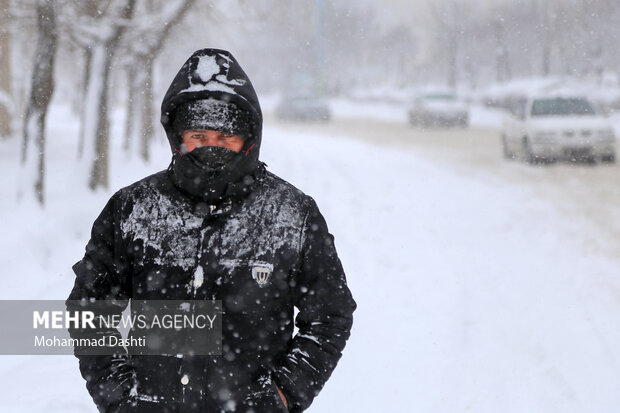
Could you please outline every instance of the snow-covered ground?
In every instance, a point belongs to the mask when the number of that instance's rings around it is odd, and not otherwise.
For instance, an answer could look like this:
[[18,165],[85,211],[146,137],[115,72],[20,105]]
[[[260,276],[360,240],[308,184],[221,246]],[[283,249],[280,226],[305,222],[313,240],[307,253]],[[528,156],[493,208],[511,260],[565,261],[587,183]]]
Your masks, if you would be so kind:
[[[618,262],[584,249],[581,238],[597,237],[587,225],[575,232],[577,217],[570,221],[560,217],[552,204],[541,200],[528,188],[464,175],[444,164],[432,163],[414,152],[366,144],[339,136],[304,132],[304,125],[291,129],[268,124],[264,132],[263,159],[271,169],[315,198],[326,217],[348,275],[349,284],[358,303],[352,336],[339,366],[309,411],[402,412],[614,412],[620,404],[620,297],[620,281],[617,276]],[[120,129],[114,128],[111,192],[91,194],[84,190],[74,170],[77,123],[65,108],[57,104],[49,116],[48,205],[43,212],[28,200],[16,201],[19,142],[15,140],[0,143],[0,191],[0,211],[4,219],[0,245],[1,299],[65,299],[74,281],[70,266],[81,257],[93,221],[113,191],[169,164],[169,149],[162,138],[153,144],[153,162],[147,166],[120,153]],[[96,413],[72,356],[0,357],[0,384],[3,390],[0,406],[2,412]],[[335,114],[365,116],[363,110],[336,103]],[[478,112],[479,123],[493,124],[495,118],[487,113]],[[383,119],[397,121],[398,114],[385,109]]]

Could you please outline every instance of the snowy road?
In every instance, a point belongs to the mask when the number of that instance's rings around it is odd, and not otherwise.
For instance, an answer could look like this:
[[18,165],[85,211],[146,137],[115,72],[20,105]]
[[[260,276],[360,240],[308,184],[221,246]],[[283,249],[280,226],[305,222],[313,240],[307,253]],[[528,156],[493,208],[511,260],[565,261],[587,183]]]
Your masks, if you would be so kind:
[[[618,361],[620,306],[618,211],[617,166],[557,165],[535,167],[503,160],[497,132],[491,129],[424,131],[413,129],[404,123],[356,119],[303,127],[308,133],[328,137],[315,143],[310,138],[299,142],[301,148],[311,147],[332,165],[340,163],[343,172],[329,181],[343,181],[343,186],[361,192],[355,212],[345,212],[347,206],[333,207],[349,225],[337,231],[349,257],[350,282],[361,304],[353,340],[335,379],[342,384],[328,388],[316,404],[326,411],[334,404],[344,409],[352,399],[359,411],[612,412],[619,403],[620,368]],[[297,139],[298,125],[278,125]],[[373,145],[362,149],[353,143],[360,140]],[[319,182],[311,192],[322,193]],[[349,145],[341,136],[355,139]]]
[[[559,165],[537,168],[502,160],[496,133],[485,129],[433,133],[416,131],[403,123],[342,119],[326,125],[278,124],[267,120],[262,154],[270,169],[314,196],[330,224],[357,304],[353,334],[340,364],[310,412],[354,411],[359,412],[613,412],[620,403],[620,283],[618,279],[617,194],[613,184],[618,166],[595,167]],[[4,288],[1,298],[64,299],[73,282],[70,266],[81,256],[90,226],[110,193],[90,195],[75,190],[65,154],[77,127],[65,112],[51,115],[50,162],[50,201],[45,212],[4,198],[0,208],[6,223],[0,242]],[[2,393],[0,412],[94,412],[73,357],[0,357]],[[168,164],[168,147],[158,144],[151,167],[117,156],[112,158],[112,187],[116,189]],[[13,168],[15,141],[0,148],[3,168]],[[14,192],[14,183],[4,175],[0,185],[5,194]]]
[[[584,249],[603,253],[616,260],[620,259],[620,163],[591,165],[560,162],[549,165],[528,166],[518,160],[510,161],[503,158],[498,130],[490,127],[477,127],[466,129],[425,130],[411,127],[406,122],[385,121],[369,119],[339,119],[328,124],[304,125],[304,129],[328,136],[346,136],[370,144],[408,152],[440,164],[444,168],[488,183],[507,186],[518,193],[525,192],[544,202],[552,203],[559,216],[575,224],[576,237],[582,238]],[[295,131],[297,126],[290,123],[283,124],[270,120],[284,130]]]

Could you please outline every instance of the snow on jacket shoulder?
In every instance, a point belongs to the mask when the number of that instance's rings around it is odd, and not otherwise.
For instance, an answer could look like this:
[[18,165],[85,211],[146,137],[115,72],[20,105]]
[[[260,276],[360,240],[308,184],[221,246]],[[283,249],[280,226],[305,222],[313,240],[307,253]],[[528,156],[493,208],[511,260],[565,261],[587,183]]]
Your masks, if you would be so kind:
[[[347,286],[345,276],[334,246],[334,240],[314,200],[270,172],[263,173],[249,195],[244,198],[229,198],[214,206],[195,201],[182,194],[171,182],[164,170],[119,191],[110,200],[95,222],[84,258],[75,265],[76,281],[68,299],[221,300],[223,309],[222,354],[217,356],[191,356],[178,357],[123,354],[114,356],[77,356],[88,390],[101,412],[175,412],[194,411],[279,412],[286,411],[276,391],[275,384],[284,392],[291,412],[301,412],[309,406],[333,371],[349,336],[355,303]],[[255,268],[269,268],[269,278],[257,280]],[[120,305],[114,310],[120,314],[125,308]],[[293,307],[300,311],[293,321]],[[293,326],[299,329],[293,338]]]

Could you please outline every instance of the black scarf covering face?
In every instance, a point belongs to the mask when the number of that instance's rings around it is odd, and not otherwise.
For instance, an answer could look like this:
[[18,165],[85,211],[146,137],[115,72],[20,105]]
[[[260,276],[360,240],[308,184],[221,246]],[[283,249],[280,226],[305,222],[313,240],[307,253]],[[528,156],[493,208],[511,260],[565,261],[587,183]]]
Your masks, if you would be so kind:
[[169,171],[172,181],[177,187],[191,196],[207,202],[216,202],[230,196],[242,195],[249,192],[256,179],[258,169],[252,171],[244,170],[243,166],[245,157],[243,153],[238,153],[225,148],[212,146],[198,147],[190,152],[183,155],[179,152],[175,152]]

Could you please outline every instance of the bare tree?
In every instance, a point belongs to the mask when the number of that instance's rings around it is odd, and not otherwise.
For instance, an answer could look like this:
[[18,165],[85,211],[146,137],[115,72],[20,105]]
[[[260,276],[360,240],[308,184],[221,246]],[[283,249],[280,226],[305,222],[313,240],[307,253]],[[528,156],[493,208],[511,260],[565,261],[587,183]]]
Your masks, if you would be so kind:
[[384,79],[392,84],[401,86],[407,84],[410,78],[410,63],[415,55],[416,51],[416,42],[410,30],[404,26],[396,26],[383,35],[378,35],[375,40],[377,47],[373,50],[375,58],[391,63],[383,68],[381,75]]
[[[145,3],[146,10],[140,10],[139,18],[133,18],[131,30],[127,32],[125,37],[126,49],[130,51],[129,56],[130,61],[126,66],[128,86],[128,99],[126,113],[125,136],[125,149],[129,151],[132,141],[138,143],[140,156],[145,162],[149,162],[150,150],[150,141],[154,132],[153,98],[153,80],[154,62],[159,55],[172,29],[179,23],[194,4],[196,0],[183,0],[171,1],[164,1]],[[135,67],[141,68],[136,72]],[[135,130],[137,125],[140,130]]]
[[448,87],[455,88],[459,77],[459,54],[462,53],[462,38],[464,34],[464,20],[466,15],[464,5],[461,0],[451,0],[441,3],[435,3],[431,4],[431,9],[436,25],[437,44],[439,45],[438,56],[445,58],[446,70],[446,80]]
[[[616,51],[617,33],[614,33],[618,25],[618,14],[620,8],[617,2],[606,0],[589,0],[591,1],[580,0],[578,7],[574,7],[579,11],[579,18],[574,20],[574,26],[573,30],[577,32],[581,42],[582,48],[581,52],[587,63],[587,67],[584,67],[583,72],[595,75],[599,82],[602,82],[603,74],[606,68],[606,62],[608,55],[617,55]],[[613,67],[613,63],[609,62],[607,64]]]
[[[34,190],[38,201],[42,206],[44,202],[45,152],[45,122],[48,106],[54,90],[54,62],[57,40],[55,9],[55,0],[39,0],[37,4],[38,28],[39,32],[36,53],[35,51],[34,66],[29,99],[24,120],[24,135],[22,153],[22,162],[25,167],[36,167],[36,177],[34,183]],[[37,163],[32,159],[26,163],[29,158],[37,158]]]
[[0,137],[8,137],[11,133],[11,112],[12,101],[11,78],[11,56],[10,49],[11,39],[9,25],[10,18],[9,9],[9,0],[0,0]]
[[541,0],[537,5],[538,12],[537,15],[540,16],[540,20],[538,24],[539,39],[541,47],[541,55],[542,59],[541,64],[541,74],[548,77],[551,72],[551,57],[554,44],[556,40],[556,31],[555,29],[557,17],[556,10],[556,4],[551,0]]
[[506,45],[504,32],[505,28],[505,20],[502,15],[498,14],[495,19],[495,25],[494,27],[495,31],[496,49],[495,53],[496,63],[496,81],[500,82],[509,80],[511,76],[511,70],[508,49]]
[[134,10],[136,0],[110,0],[104,1],[86,0],[75,5],[78,13],[74,16],[69,16],[74,32],[73,39],[83,47],[86,59],[84,102],[81,123],[81,129],[83,145],[81,163],[91,169],[88,173],[88,187],[92,190],[102,187],[108,188],[109,162],[109,136],[108,93],[110,73],[114,56],[123,33],[126,29]]

